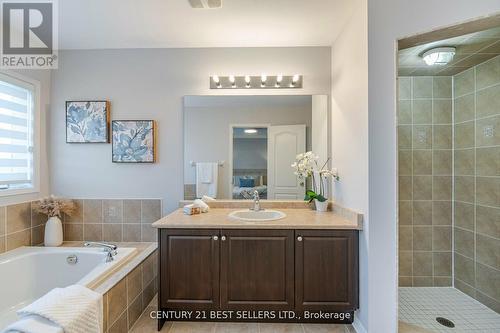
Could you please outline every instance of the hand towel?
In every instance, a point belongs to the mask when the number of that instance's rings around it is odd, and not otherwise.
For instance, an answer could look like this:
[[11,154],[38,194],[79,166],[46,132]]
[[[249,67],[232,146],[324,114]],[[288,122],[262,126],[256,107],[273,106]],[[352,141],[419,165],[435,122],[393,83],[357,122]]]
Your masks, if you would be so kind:
[[206,162],[202,163],[196,163],[196,195],[198,199],[206,195],[213,197],[217,197],[218,177],[218,162]]
[[23,317],[17,321],[8,326],[2,333],[64,333],[64,330],[58,325],[42,317],[36,315],[32,315]]
[[17,311],[18,315],[22,317],[37,315],[50,321],[60,326],[64,331],[64,333],[102,333],[102,316],[103,312],[102,295],[80,285],[72,285],[65,288],[55,288],[31,304]]

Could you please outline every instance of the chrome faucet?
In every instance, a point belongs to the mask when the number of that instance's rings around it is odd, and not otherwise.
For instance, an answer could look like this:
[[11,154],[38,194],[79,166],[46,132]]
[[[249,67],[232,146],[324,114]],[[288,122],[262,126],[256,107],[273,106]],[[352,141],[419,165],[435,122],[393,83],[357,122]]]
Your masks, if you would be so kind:
[[257,190],[256,189],[253,193],[254,199],[253,197],[254,202],[253,204],[253,208],[251,208],[249,209],[257,212],[261,210],[262,210],[260,204],[260,198],[259,194]]
[[110,262],[114,260],[114,256],[118,255],[117,254],[117,247],[115,244],[98,242],[85,242],[84,245],[86,247],[101,247],[107,254],[106,258],[106,262]]

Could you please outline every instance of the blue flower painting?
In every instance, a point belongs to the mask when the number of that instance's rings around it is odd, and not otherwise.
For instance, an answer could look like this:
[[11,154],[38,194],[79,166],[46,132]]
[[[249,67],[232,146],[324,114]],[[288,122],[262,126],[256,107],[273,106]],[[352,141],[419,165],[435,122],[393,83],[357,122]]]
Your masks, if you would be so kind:
[[135,120],[131,121],[112,121],[112,161],[119,163],[151,163],[155,162],[154,131],[154,121],[150,120]]
[[105,143],[109,142],[109,103],[105,101],[70,101],[66,103],[66,137],[68,143]]

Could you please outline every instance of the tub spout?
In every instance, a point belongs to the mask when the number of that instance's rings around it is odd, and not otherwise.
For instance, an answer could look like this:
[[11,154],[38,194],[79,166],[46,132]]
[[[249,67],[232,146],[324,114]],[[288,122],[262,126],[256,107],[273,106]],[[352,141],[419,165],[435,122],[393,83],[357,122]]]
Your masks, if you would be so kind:
[[106,262],[110,262],[114,260],[114,256],[118,255],[117,254],[117,247],[115,244],[98,242],[85,242],[84,245],[86,247],[99,247],[103,248],[106,253],[107,253]]

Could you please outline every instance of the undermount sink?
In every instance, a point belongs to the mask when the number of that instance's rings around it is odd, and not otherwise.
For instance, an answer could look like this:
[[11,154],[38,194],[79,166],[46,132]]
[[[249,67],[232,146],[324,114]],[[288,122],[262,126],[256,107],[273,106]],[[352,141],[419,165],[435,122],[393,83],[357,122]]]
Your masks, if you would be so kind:
[[280,211],[272,210],[262,210],[258,211],[246,210],[239,210],[237,211],[231,212],[228,216],[231,218],[243,221],[251,221],[255,222],[264,221],[269,221],[278,220],[286,217],[286,214]]

